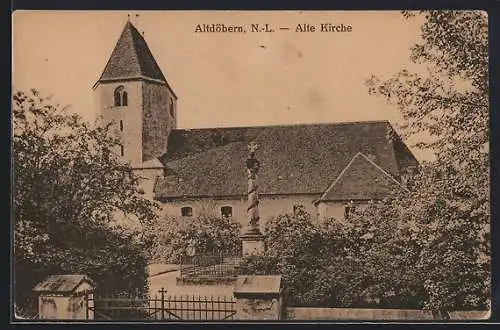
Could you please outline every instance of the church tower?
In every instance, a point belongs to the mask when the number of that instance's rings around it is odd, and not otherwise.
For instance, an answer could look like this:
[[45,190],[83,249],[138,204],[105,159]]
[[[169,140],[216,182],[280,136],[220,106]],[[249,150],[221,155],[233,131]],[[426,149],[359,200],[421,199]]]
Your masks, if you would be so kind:
[[116,152],[130,162],[132,166],[141,164],[162,155],[166,152],[168,137],[172,129],[176,129],[177,115],[177,98],[160,69],[143,37],[130,21],[127,21],[101,76],[93,87],[96,111],[99,121],[102,125],[113,121],[113,128],[122,144]]

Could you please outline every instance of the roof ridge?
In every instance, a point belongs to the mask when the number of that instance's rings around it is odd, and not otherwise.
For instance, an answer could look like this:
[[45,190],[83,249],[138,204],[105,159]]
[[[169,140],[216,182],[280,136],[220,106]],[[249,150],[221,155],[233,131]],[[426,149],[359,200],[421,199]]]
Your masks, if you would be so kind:
[[359,156],[361,156],[373,166],[381,172],[388,177],[399,186],[403,188],[407,191],[409,191],[407,188],[402,186],[400,182],[396,180],[393,176],[378,165],[363,153],[361,152],[357,152],[343,169],[334,181],[325,191],[318,200],[318,201],[323,200],[326,195],[332,190],[347,170],[353,163],[355,159]]
[[378,165],[368,157],[362,153],[360,152],[358,153],[362,156],[369,162],[379,170],[391,179],[400,186],[404,188],[406,191],[410,191],[405,187],[403,187],[399,181],[394,178],[391,174],[386,171],[381,167]]
[[352,164],[358,155],[361,155],[361,152],[357,152],[351,159],[348,163],[342,170],[334,181],[325,191],[320,197],[318,200],[322,200],[328,193],[336,184],[345,173],[347,170]]
[[141,74],[141,76],[147,76],[144,71],[142,67],[140,59],[140,55],[138,52],[138,47],[139,45],[137,44],[138,40],[134,37],[134,33],[137,32],[136,34],[141,38],[142,38],[141,34],[139,32],[135,27],[130,21],[127,21],[127,25],[129,25],[130,31],[131,32],[132,46],[133,51],[137,60],[137,63],[139,67],[139,71]]
[[392,125],[389,120],[372,120],[368,121],[357,121],[335,122],[308,123],[292,124],[278,124],[266,125],[244,126],[233,126],[211,127],[189,128],[177,128],[172,131],[198,131],[218,129],[243,129],[262,128],[285,127],[295,127],[304,126],[302,127],[311,126],[339,126],[343,125],[366,124],[389,124],[392,128]]

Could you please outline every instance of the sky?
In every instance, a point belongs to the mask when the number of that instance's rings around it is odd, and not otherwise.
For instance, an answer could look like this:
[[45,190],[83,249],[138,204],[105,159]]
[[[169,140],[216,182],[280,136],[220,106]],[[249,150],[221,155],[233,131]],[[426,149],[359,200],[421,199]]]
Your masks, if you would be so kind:
[[[284,11],[270,12],[218,11],[114,11],[15,11],[13,19],[13,90],[37,89],[44,95],[51,95],[54,101],[70,107],[88,121],[93,121],[95,114],[92,86],[98,80],[130,14],[132,23],[142,32],[164,75],[178,97],[178,128],[188,128],[346,122],[370,120],[388,120],[395,125],[402,120],[396,108],[388,105],[385,99],[368,94],[365,81],[372,75],[387,79],[402,69],[418,71],[423,69],[409,61],[409,48],[420,39],[420,20],[405,20],[398,11],[356,11],[314,12]],[[228,25],[243,25],[248,31],[244,34],[210,33],[195,33],[196,24],[208,24],[222,23]],[[352,25],[352,32],[295,32],[296,24],[309,24],[318,27],[322,23]],[[266,24],[277,31],[273,33],[250,33],[250,24]],[[431,155],[411,148],[418,159],[429,159]],[[287,26],[291,30],[278,30]]]

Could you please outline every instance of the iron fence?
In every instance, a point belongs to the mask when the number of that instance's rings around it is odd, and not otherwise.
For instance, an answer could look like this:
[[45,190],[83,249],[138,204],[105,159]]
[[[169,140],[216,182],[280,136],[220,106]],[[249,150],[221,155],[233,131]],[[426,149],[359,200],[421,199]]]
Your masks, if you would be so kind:
[[191,256],[185,256],[181,259],[180,268],[180,276],[183,278],[209,278],[232,277],[237,275],[237,267],[241,260],[241,254],[237,253],[205,253],[203,254],[198,254]]
[[88,315],[93,314],[95,320],[164,320],[168,321],[193,320],[201,320],[205,321],[218,320],[234,320],[236,313],[235,307],[236,301],[233,297],[219,296],[215,297],[211,296],[168,295],[166,291],[162,288],[156,296],[147,298],[139,298],[135,297],[125,298],[95,298],[92,296],[88,296],[87,300]]

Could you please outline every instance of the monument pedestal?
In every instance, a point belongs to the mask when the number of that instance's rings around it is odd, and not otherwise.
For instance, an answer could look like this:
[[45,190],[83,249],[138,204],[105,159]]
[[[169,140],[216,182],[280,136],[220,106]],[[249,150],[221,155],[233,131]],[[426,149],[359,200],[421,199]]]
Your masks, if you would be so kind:
[[265,236],[261,233],[259,228],[249,227],[243,234],[240,238],[242,241],[242,252],[243,256],[255,255],[259,255],[263,254],[265,250],[265,246],[264,241]]
[[264,275],[246,275],[244,276],[238,276],[233,291],[236,302],[235,307],[237,320],[280,320],[282,315],[281,282],[281,276],[277,275],[266,276]]

